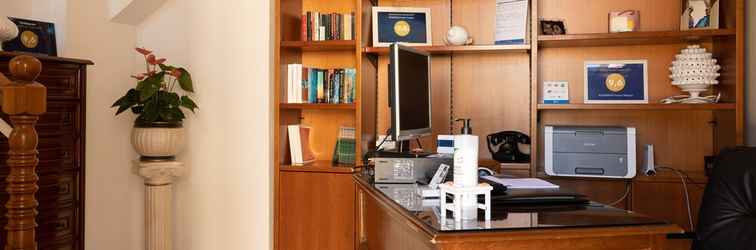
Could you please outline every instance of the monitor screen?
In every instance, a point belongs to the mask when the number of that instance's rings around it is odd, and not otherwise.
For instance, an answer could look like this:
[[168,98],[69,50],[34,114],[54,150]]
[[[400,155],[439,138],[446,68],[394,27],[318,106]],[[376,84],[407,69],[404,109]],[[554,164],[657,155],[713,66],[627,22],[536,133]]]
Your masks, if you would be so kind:
[[404,140],[416,138],[430,133],[431,123],[431,119],[430,106],[431,102],[430,91],[430,57],[426,54],[407,47],[394,45],[392,51],[392,64],[393,68],[392,72],[393,88],[392,98],[394,102],[392,108],[392,127],[394,130],[398,129],[394,134],[397,140]]

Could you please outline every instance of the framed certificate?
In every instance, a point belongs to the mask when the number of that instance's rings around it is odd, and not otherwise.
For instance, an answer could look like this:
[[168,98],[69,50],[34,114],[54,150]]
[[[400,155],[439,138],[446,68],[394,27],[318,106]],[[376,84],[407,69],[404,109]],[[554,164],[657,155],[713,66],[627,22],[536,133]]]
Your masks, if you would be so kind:
[[395,42],[401,43],[405,45],[432,45],[431,28],[431,17],[429,8],[390,7],[372,7],[372,14],[373,27],[372,25],[373,43],[373,47],[386,47]]
[[586,61],[584,73],[584,103],[619,104],[627,104],[648,103],[648,85],[647,60],[618,60],[616,61]]
[[15,23],[18,27],[19,31],[18,37],[10,41],[3,43],[3,48],[8,51],[17,51],[42,54],[52,56],[57,56],[57,50],[55,28],[53,23],[10,17],[9,19]]

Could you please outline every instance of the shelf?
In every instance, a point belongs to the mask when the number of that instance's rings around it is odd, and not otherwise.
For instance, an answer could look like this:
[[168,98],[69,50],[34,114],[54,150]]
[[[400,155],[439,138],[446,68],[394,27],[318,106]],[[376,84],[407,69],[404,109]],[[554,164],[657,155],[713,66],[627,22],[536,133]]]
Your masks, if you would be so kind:
[[356,47],[356,42],[353,40],[330,40],[326,41],[281,41],[281,48],[292,49],[296,49],[304,51],[329,51],[350,50],[354,50]]
[[734,103],[718,103],[714,104],[538,104],[538,110],[735,110],[736,106]]
[[539,36],[538,39],[539,46],[543,48],[560,47],[576,47],[599,46],[645,45],[662,44],[678,43],[699,42],[711,39],[715,37],[719,37],[734,36],[736,33],[735,29],[714,29],[710,30],[667,31],[635,32],[611,33],[576,34]]
[[[530,45],[479,45],[457,46],[436,45],[432,46],[413,46],[413,48],[433,54],[438,55],[460,53],[524,53],[530,51]],[[389,48],[387,47],[366,47],[363,53],[372,54],[376,54],[383,55],[388,54]]]
[[315,104],[305,103],[283,103],[279,105],[281,109],[294,110],[298,109],[303,110],[307,109],[312,110],[355,110],[357,106],[353,103],[349,104],[327,104],[319,103]]
[[280,171],[287,172],[304,172],[327,173],[355,173],[359,171],[359,167],[351,165],[344,165],[334,164],[329,161],[315,161],[315,162],[307,164],[303,166],[299,166],[283,165],[280,166]]

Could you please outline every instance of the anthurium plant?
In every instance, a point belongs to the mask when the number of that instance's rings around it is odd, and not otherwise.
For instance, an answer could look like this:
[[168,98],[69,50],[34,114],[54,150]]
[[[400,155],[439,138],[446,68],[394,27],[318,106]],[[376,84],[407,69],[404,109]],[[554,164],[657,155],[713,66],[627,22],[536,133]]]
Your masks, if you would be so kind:
[[[136,87],[129,89],[125,95],[117,100],[112,106],[112,108],[117,107],[116,115],[120,114],[127,110],[131,110],[133,113],[138,115],[136,122],[137,124],[148,125],[158,122],[171,123],[181,123],[185,117],[183,108],[194,112],[198,107],[196,103],[187,95],[194,92],[192,80],[190,73],[183,68],[165,64],[166,59],[157,57],[152,51],[142,48],[135,48],[137,52],[144,56],[145,60],[146,72],[131,77],[137,80]],[[179,87],[184,95],[177,93]]]

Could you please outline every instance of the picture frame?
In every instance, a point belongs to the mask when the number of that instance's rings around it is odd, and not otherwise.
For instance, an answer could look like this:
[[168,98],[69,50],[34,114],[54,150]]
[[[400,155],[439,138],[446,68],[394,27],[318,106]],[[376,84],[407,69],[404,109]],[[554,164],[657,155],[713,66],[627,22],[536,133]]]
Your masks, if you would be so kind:
[[427,46],[432,45],[431,26],[431,10],[428,8],[402,7],[372,7],[372,25],[373,47],[387,47],[392,43],[396,42],[409,46]]
[[52,56],[57,56],[57,43],[55,29],[55,25],[52,23],[13,17],[8,18],[17,25],[19,30],[19,35],[13,40],[3,43],[3,48],[8,51],[15,51],[42,54]]
[[648,95],[648,60],[607,60],[603,61],[584,61],[584,103],[589,104],[647,104],[649,100]]
[[681,30],[704,29],[719,29],[720,0],[682,0],[683,10],[681,16]]
[[543,35],[563,35],[567,34],[566,29],[566,27],[563,20],[539,20],[539,24],[540,34]]

